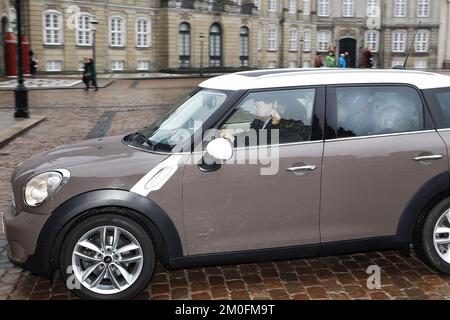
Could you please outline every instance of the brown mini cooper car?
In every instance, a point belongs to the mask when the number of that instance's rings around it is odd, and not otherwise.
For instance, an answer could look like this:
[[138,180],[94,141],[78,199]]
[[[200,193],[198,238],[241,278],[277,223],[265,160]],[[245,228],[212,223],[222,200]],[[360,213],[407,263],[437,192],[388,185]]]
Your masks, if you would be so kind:
[[149,126],[123,137],[106,137],[63,146],[34,156],[22,163],[12,176],[13,202],[10,211],[3,216],[11,261],[35,273],[49,276],[57,269],[75,294],[85,298],[129,298],[143,290],[150,282],[157,260],[169,269],[232,263],[239,263],[382,249],[397,249],[407,254],[412,244],[420,257],[429,265],[442,272],[450,273],[450,183],[448,149],[450,141],[450,77],[430,73],[399,70],[294,70],[246,71],[207,80],[174,109]]

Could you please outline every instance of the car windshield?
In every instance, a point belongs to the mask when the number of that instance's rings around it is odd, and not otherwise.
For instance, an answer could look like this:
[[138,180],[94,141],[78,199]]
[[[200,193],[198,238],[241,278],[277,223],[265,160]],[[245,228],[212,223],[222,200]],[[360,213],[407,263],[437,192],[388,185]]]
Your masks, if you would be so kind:
[[183,145],[189,139],[199,130],[201,130],[202,126],[207,119],[224,104],[228,96],[227,92],[207,89],[201,89],[185,99],[179,104],[156,121],[151,125],[140,130],[132,135],[128,136],[127,140],[131,140],[136,143],[149,145],[152,150],[161,149],[167,151],[172,151],[176,145]]

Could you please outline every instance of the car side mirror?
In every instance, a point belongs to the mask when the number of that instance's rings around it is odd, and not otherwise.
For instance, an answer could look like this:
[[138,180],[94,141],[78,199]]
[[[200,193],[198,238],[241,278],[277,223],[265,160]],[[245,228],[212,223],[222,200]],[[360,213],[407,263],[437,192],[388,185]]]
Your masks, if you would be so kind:
[[206,152],[215,159],[224,161],[227,160],[231,159],[233,155],[233,148],[231,144],[227,139],[223,138],[218,138],[209,142],[206,148]]

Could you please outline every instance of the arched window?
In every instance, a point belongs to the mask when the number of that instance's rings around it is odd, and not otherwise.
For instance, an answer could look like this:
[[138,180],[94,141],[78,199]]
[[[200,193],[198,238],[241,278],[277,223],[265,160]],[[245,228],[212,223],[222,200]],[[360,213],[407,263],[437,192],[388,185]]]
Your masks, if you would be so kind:
[[242,67],[248,67],[249,65],[249,29],[246,27],[241,27],[240,32],[240,62]]
[[140,18],[136,20],[136,46],[139,47],[150,47],[150,35],[151,31],[150,20],[145,18]]
[[190,41],[191,43],[190,36],[190,25],[184,22],[179,25],[179,55],[180,67],[189,67],[191,58],[190,55],[190,45],[191,47]]
[[60,12],[53,10],[48,10],[43,13],[43,40],[45,45],[58,45],[62,44],[62,16]]
[[213,24],[210,29],[209,40],[210,63],[210,66],[221,66],[222,64],[222,48],[221,29],[219,25],[217,24]]
[[109,18],[109,40],[111,46],[116,47],[121,47],[125,46],[125,20],[123,17],[117,16],[113,16]]
[[77,19],[76,26],[76,41],[77,45],[84,46],[88,46],[92,44],[92,40],[91,37],[92,35],[90,21],[90,15],[85,13],[81,13],[78,17]]

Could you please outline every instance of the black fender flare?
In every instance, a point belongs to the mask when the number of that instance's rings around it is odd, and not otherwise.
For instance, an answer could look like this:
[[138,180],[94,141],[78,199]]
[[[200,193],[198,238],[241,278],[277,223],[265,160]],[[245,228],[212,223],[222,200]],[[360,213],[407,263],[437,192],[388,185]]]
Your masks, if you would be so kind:
[[[64,229],[72,224],[73,220],[85,212],[96,208],[112,206],[119,207],[132,210],[146,217],[158,230],[161,236],[167,260],[183,256],[183,252],[181,240],[178,232],[173,222],[163,209],[155,202],[149,198],[125,190],[113,189],[103,189],[88,192],[78,195],[66,201],[56,208],[44,225],[39,235],[37,242],[36,251],[33,256],[33,260],[37,259],[44,263],[39,269],[40,274],[50,275],[57,267],[54,255],[54,250],[59,248],[62,242]],[[39,264],[36,260],[34,265]]]
[[411,198],[405,207],[399,220],[397,227],[397,235],[405,235],[409,237],[410,241],[412,241],[416,225],[421,215],[427,207],[432,206],[444,197],[448,195],[450,187],[450,176],[448,171],[445,171],[435,176],[425,183]]

